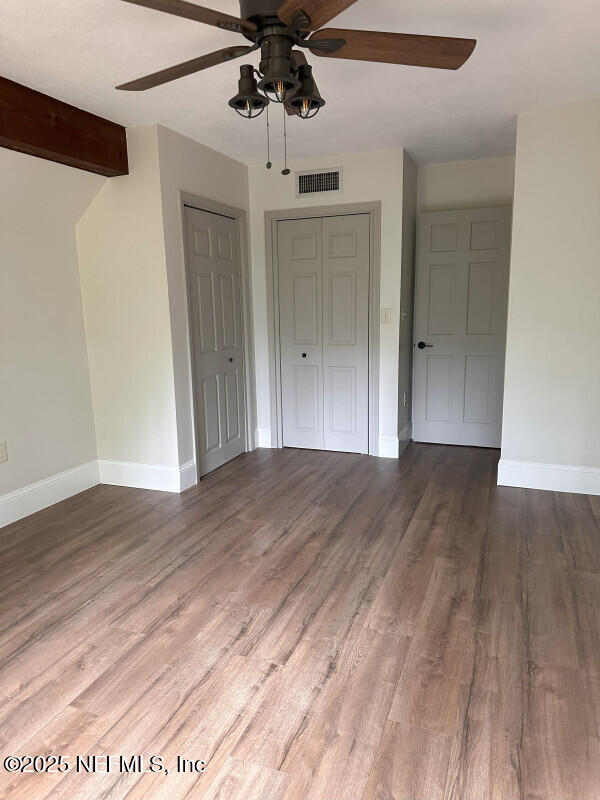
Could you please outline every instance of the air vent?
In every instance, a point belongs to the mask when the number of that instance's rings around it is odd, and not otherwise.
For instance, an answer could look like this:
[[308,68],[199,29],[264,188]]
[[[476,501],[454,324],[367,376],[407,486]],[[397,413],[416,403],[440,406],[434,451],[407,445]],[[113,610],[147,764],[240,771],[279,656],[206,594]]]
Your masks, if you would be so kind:
[[296,173],[296,197],[312,195],[342,193],[342,168],[333,168],[335,169],[306,171]]

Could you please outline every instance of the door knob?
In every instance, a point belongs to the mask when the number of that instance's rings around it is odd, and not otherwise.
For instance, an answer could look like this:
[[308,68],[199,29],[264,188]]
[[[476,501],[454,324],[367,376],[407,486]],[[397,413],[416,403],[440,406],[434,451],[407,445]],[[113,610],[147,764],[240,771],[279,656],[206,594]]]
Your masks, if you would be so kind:
[[417,346],[418,346],[418,348],[422,350],[426,348],[432,348],[435,346],[434,345],[423,342],[425,341],[420,341]]
[[302,356],[302,358],[307,358],[307,354],[305,353],[303,353]]
[[234,362],[234,358],[232,357],[230,357],[229,360],[230,363],[233,363]]

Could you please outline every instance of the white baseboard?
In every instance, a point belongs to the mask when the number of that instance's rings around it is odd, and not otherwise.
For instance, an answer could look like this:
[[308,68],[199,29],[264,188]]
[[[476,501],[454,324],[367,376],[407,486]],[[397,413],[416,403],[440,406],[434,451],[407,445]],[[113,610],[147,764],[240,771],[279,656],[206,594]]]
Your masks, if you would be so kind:
[[256,431],[256,435],[255,440],[258,448],[272,448],[272,442],[271,429],[259,428]]
[[0,497],[0,527],[5,526],[90,488],[100,483],[98,461],[93,461],[47,478],[4,495]]
[[595,495],[600,495],[600,468],[559,465],[501,459],[498,468],[498,485],[553,491]]
[[378,457],[383,458],[388,458],[399,459],[399,441],[398,437],[379,436]]
[[198,484],[197,467],[195,459],[194,459],[179,467],[179,473],[180,478],[179,487],[179,492],[183,492],[190,488]]
[[116,485],[178,493],[185,491],[198,483],[195,459],[179,467],[169,467],[100,460],[85,464],[14,491],[0,497],[0,528],[77,494],[98,484]]
[[[195,484],[195,462],[189,462],[181,467],[157,465],[99,460],[100,482],[104,484],[178,493]],[[193,473],[193,483],[189,482]]]

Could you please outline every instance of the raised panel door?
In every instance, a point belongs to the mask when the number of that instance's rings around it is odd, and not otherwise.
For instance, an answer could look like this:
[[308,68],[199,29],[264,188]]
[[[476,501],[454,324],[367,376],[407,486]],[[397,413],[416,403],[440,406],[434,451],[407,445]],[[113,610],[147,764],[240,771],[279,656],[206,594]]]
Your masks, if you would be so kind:
[[420,219],[416,271],[413,437],[418,441],[496,447],[500,447],[501,435],[510,245],[511,208],[507,207],[423,213]]
[[190,318],[190,334],[194,376],[196,419],[196,445],[199,474],[205,475],[243,452],[246,447],[246,417],[241,285],[241,269],[237,225],[235,219],[185,206],[186,251]]

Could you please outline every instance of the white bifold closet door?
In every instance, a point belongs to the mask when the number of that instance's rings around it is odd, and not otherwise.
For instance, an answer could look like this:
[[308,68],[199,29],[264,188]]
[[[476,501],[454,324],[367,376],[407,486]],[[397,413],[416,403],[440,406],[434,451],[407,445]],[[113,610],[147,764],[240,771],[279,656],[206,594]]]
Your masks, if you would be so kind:
[[370,217],[367,213],[332,217],[282,221],[278,223],[279,309],[281,365],[281,387],[284,446],[347,452],[368,453],[369,435],[369,295],[370,273]]

